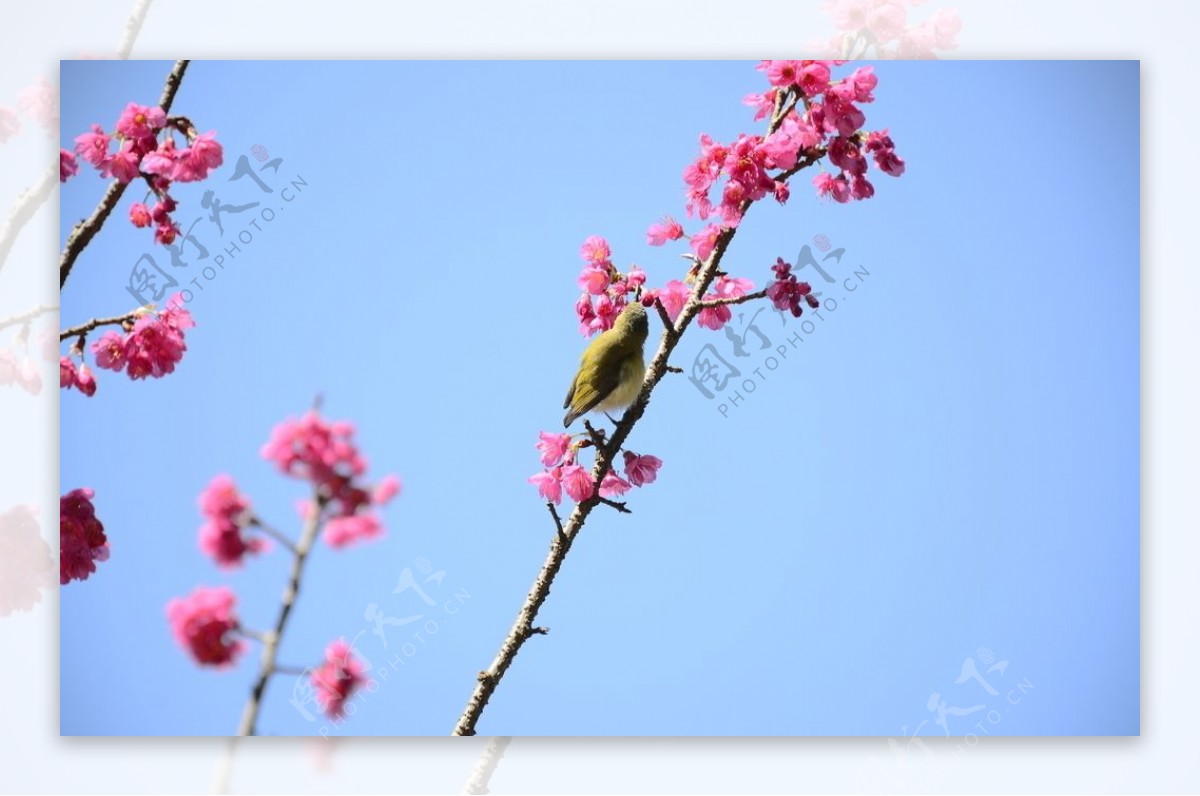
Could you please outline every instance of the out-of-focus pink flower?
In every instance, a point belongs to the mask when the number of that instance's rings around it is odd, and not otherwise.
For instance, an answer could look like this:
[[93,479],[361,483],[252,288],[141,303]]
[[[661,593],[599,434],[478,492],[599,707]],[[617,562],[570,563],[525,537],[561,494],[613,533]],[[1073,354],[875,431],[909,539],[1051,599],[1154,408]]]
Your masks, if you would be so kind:
[[[77,161],[75,157],[72,153],[65,149],[60,148],[60,183],[64,183],[70,178],[76,175],[79,169]],[[0,143],[3,143],[4,138],[3,133],[3,123],[0,119]]]
[[535,474],[527,479],[528,483],[535,485],[541,497],[546,500],[557,504],[561,504],[562,492],[562,467],[555,467],[550,470]]
[[874,0],[830,0],[825,7],[831,14],[834,23],[838,30],[856,32],[866,28],[870,9],[874,4]]
[[581,502],[591,497],[593,493],[593,486],[590,474],[581,465],[573,464],[562,467],[561,479],[562,485],[568,496],[576,502]]
[[714,294],[721,298],[737,298],[752,292],[755,284],[749,279],[724,275],[717,277],[712,286]]
[[656,479],[658,470],[662,467],[662,460],[652,455],[639,455],[629,451],[624,451],[624,471],[630,483],[636,486],[640,487],[646,484],[653,483]]
[[857,68],[846,80],[847,84],[852,85],[854,92],[854,99],[859,102],[870,102],[874,100],[873,91],[877,85],[878,81],[871,66]]
[[42,591],[52,587],[53,557],[50,547],[42,537],[35,515],[37,509],[29,505],[19,505],[0,514],[0,617],[5,617],[16,611],[27,611],[42,600]]
[[586,238],[580,249],[580,257],[590,264],[601,265],[606,265],[610,263],[611,253],[611,249],[605,238],[593,235]]
[[246,644],[235,636],[235,632],[239,624],[235,611],[236,597],[229,587],[205,587],[201,586],[185,597],[172,599],[167,603],[166,612],[175,639],[199,664],[221,667],[231,666]]
[[962,27],[962,22],[956,10],[944,8],[937,11],[930,20],[934,34],[934,46],[939,49],[950,50],[956,49],[957,45],[956,38]]
[[690,287],[678,280],[670,280],[662,289],[658,291],[657,296],[672,321],[677,319],[690,295]]
[[20,129],[20,121],[16,112],[8,106],[0,106],[0,144],[5,143],[18,133]]
[[151,222],[151,218],[150,211],[144,203],[138,202],[130,206],[130,219],[134,226],[140,228],[144,228],[149,226]]
[[17,382],[22,388],[31,394],[35,395],[39,394],[42,388],[42,379],[37,366],[33,359],[27,354],[23,360],[17,373]]
[[402,489],[402,484],[400,478],[394,474],[389,474],[384,477],[376,486],[372,496],[372,501],[377,505],[383,505],[389,502],[400,494]]
[[54,132],[59,123],[58,98],[58,92],[44,76],[37,83],[23,89],[18,93],[17,106],[20,111],[31,118],[48,132]]
[[617,475],[610,469],[605,475],[600,484],[600,496],[611,499],[620,496],[626,492],[631,488],[631,484]]
[[243,530],[250,517],[250,504],[248,499],[239,492],[232,478],[224,473],[214,477],[197,499],[201,512],[206,519],[199,530],[199,545],[202,552],[211,557],[223,568],[240,565],[246,555],[263,551],[268,547],[264,539],[243,536]]
[[60,389],[67,389],[76,386],[76,372],[74,362],[70,357],[62,356],[60,359]]
[[647,244],[653,246],[662,246],[669,240],[678,240],[685,234],[682,226],[670,216],[664,216],[663,218],[651,225],[647,231]]
[[325,542],[334,548],[341,548],[356,542],[374,539],[383,535],[383,527],[378,517],[372,512],[366,511],[347,516],[333,517],[326,521],[322,536]]
[[158,145],[156,149],[144,155],[141,161],[141,170],[148,174],[155,175],[170,179],[175,172],[177,152],[174,140],[168,137]]
[[75,385],[85,396],[90,397],[94,396],[97,386],[95,378],[89,367],[84,363],[80,363],[78,370],[75,377]]
[[873,0],[872,7],[868,12],[866,26],[877,44],[887,43],[897,38],[904,32],[907,20],[907,12],[900,0]]
[[85,161],[98,168],[102,167],[107,158],[111,139],[100,126],[93,124],[91,132],[81,134],[75,138],[75,152]]
[[310,680],[314,690],[314,697],[321,709],[329,716],[334,718],[344,716],[345,705],[359,687],[370,683],[365,675],[365,666],[353,653],[351,646],[344,639],[338,639],[328,645],[325,651],[325,660],[321,666],[312,671]]
[[854,199],[859,200],[868,199],[874,195],[874,187],[866,177],[856,175],[851,176],[851,193]]
[[19,371],[19,365],[15,354],[12,349],[0,349],[0,386],[10,386],[17,380]]
[[131,102],[126,107],[119,118],[115,128],[127,139],[141,139],[153,136],[166,125],[166,114],[160,107],[139,105]]
[[543,466],[548,467],[553,467],[561,463],[570,449],[571,443],[571,435],[564,433],[557,433],[542,431],[539,435],[539,440],[536,444],[536,448],[540,453]]
[[760,121],[766,118],[773,112],[778,89],[773,88],[761,94],[755,93],[746,95],[742,100],[743,104],[747,105],[755,109],[754,121]]
[[95,561],[106,561],[109,556],[109,546],[102,523],[95,515],[95,510],[91,501],[95,492],[89,488],[78,488],[60,497],[60,584],[66,584],[72,580],[85,580],[96,571]]
[[581,272],[578,278],[578,286],[587,293],[593,295],[602,295],[607,291],[613,275],[610,265],[587,265]]

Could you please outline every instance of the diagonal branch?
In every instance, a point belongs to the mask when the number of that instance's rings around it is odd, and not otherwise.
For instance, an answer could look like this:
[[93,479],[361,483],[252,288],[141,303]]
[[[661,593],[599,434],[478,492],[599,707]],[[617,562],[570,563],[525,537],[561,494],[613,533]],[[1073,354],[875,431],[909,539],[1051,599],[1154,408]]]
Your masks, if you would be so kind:
[[238,730],[238,736],[248,736],[256,734],[256,724],[266,686],[272,674],[276,673],[276,659],[284,631],[298,595],[307,558],[322,522],[326,499],[317,493],[314,497],[314,505],[305,521],[300,538],[293,549],[293,562],[289,581],[283,593],[279,613],[273,630],[267,633],[265,637],[259,672],[244,710]]
[[[60,292],[78,257],[99,231],[106,220],[115,208],[128,185],[118,180],[113,180],[92,215],[75,226],[69,235],[60,260]],[[166,80],[159,104],[164,112],[169,112],[189,62],[188,60],[179,60],[175,64]]]
[[95,318],[84,323],[64,330],[60,332],[60,342],[73,337],[84,335],[101,326],[123,324],[136,318],[143,312],[144,308],[139,308],[123,315],[104,318]]

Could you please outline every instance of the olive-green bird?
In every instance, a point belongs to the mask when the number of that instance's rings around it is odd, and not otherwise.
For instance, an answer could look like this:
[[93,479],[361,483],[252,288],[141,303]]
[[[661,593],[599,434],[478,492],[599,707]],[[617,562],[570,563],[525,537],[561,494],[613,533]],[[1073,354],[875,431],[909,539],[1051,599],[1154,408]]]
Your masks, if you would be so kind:
[[638,396],[645,374],[644,345],[648,335],[648,319],[643,305],[635,300],[624,308],[611,328],[603,332],[590,342],[582,355],[579,369],[566,396],[564,427],[568,427],[581,416],[591,411],[605,412],[629,406]]

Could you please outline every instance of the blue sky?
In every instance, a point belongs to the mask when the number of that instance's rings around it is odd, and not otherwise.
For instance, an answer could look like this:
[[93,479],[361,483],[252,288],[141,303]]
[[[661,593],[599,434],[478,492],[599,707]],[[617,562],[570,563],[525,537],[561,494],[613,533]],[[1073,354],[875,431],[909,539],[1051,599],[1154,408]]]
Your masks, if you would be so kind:
[[[750,212],[724,265],[763,286],[771,263],[823,235],[845,252],[825,295],[838,303],[808,330],[765,311],[756,324],[790,355],[769,372],[763,351],[739,361],[723,334],[692,328],[675,361],[688,368],[707,342],[754,379],[735,407],[676,376],[662,384],[628,446],[665,460],[657,483],[629,495],[633,515],[594,512],[537,621],[552,631],[526,645],[479,724],[480,733],[536,735],[937,735],[937,693],[951,734],[1036,735],[1139,733],[1138,343],[1139,73],[1137,62],[882,62],[868,128],[888,127],[910,169],[900,180],[879,175],[874,199],[845,206],[819,203],[799,178],[788,206],[764,203]],[[61,733],[75,735],[219,735],[233,732],[257,664],[256,649],[228,673],[198,669],[172,641],[162,606],[199,584],[232,586],[246,624],[264,629],[273,619],[289,561],[280,549],[227,574],[198,553],[196,495],[218,471],[231,473],[267,519],[295,534],[302,484],[279,477],[257,451],[279,419],[302,412],[320,391],[328,416],[354,420],[373,475],[399,472],[406,491],[386,512],[387,538],[341,551],[317,547],[280,658],[303,667],[335,636],[351,638],[383,677],[343,724],[307,719],[289,703],[290,677],[273,680],[259,725],[262,734],[445,735],[511,623],[545,554],[553,526],[526,477],[538,470],[536,432],[558,427],[561,400],[584,342],[573,318],[579,243],[590,233],[608,237],[618,266],[639,263],[657,285],[684,273],[676,250],[645,247],[644,228],[665,212],[683,218],[681,172],[703,130],[723,140],[756,128],[739,99],[764,85],[752,62],[194,63],[186,76],[174,110],[219,133],[227,161],[209,182],[178,188],[181,222],[199,218],[206,188],[228,205],[261,201],[276,212],[207,280],[199,260],[176,272],[196,280],[188,354],[173,376],[141,383],[101,371],[98,395],[62,394],[62,489],[91,485],[114,552],[92,579],[63,588],[61,606]],[[77,264],[61,300],[64,325],[131,309],[126,276],[143,252],[165,260],[124,218],[133,192]],[[62,137],[68,141],[95,121],[110,127],[127,101],[156,102],[170,63],[85,61],[62,63]],[[228,176],[256,144],[283,160],[271,184],[299,183],[288,202]],[[104,183],[90,170],[62,188],[62,233],[93,208]],[[388,628],[386,647],[363,617],[371,602],[394,618],[420,614],[437,632]],[[446,573],[427,587],[436,605],[394,589],[403,568]],[[228,214],[224,238],[204,219],[194,229],[214,259],[247,224]],[[969,657],[995,694],[961,673]]]

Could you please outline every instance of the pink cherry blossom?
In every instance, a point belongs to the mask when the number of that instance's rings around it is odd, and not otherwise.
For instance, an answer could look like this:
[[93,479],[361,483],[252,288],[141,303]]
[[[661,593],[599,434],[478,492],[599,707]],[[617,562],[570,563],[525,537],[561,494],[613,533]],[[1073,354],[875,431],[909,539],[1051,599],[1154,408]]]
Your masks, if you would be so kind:
[[785,262],[781,258],[777,258],[776,264],[772,266],[776,279],[767,287],[767,296],[777,310],[784,311],[789,311],[796,317],[800,317],[804,309],[800,306],[801,300],[806,300],[815,310],[816,306],[816,299],[811,294],[811,286],[806,282],[798,282],[795,275],[791,273],[791,264]]
[[383,527],[378,517],[372,512],[367,511],[345,516],[333,517],[326,521],[322,534],[323,540],[333,548],[341,548],[360,541],[372,540],[383,535]]
[[88,397],[94,396],[97,388],[97,384],[93,373],[85,363],[80,363],[75,376],[75,385],[81,393]]
[[206,519],[199,531],[199,545],[202,552],[213,558],[220,567],[227,568],[240,565],[246,555],[261,552],[267,548],[265,539],[244,536],[243,531],[250,518],[250,502],[238,490],[232,478],[224,474],[216,475],[198,498],[201,513]]
[[608,295],[602,295],[596,300],[594,314],[590,324],[590,333],[606,331],[611,328],[625,305],[624,301],[611,299]]
[[[60,183],[64,183],[71,177],[75,176],[78,172],[78,164],[76,158],[72,153],[65,149],[60,149]],[[3,133],[0,129],[0,143],[3,143]]]
[[670,216],[664,216],[663,218],[651,225],[647,231],[647,244],[653,246],[662,246],[669,240],[677,240],[684,236],[683,227]]
[[389,474],[382,479],[376,486],[372,496],[372,502],[377,505],[384,505],[388,503],[400,494],[402,490],[402,483],[399,477],[394,474]]
[[562,467],[555,467],[550,470],[528,477],[527,482],[536,486],[541,497],[546,500],[557,504],[561,504],[562,492]]
[[646,281],[646,273],[639,267],[633,264],[626,275],[626,283],[630,289],[635,289],[644,285]]
[[578,286],[587,293],[593,295],[602,295],[607,291],[613,276],[611,267],[606,264],[601,265],[588,265],[581,272],[578,278]]
[[690,241],[692,250],[700,260],[706,260],[712,253],[715,247],[721,229],[716,225],[710,225],[705,228],[691,237]]
[[20,121],[16,112],[11,108],[7,106],[0,106],[0,144],[5,143],[18,133],[20,129]]
[[871,66],[857,68],[846,80],[846,83],[853,87],[854,99],[859,102],[870,102],[874,100],[873,91],[877,85],[878,81]]
[[177,153],[174,140],[168,137],[154,150],[144,155],[141,161],[141,170],[148,174],[155,175],[171,179],[176,167],[176,159]]
[[874,38],[877,44],[887,43],[897,38],[904,32],[907,20],[907,12],[900,0],[874,0],[872,4],[873,8],[868,12],[866,27]]
[[580,249],[580,257],[590,264],[601,265],[606,265],[610,263],[611,253],[611,249],[607,241],[602,237],[593,235],[586,238]]
[[539,440],[535,447],[541,454],[541,461],[544,467],[553,467],[561,463],[571,449],[571,435],[564,433],[557,433],[542,431],[539,435]]
[[[705,307],[697,314],[697,325],[716,331],[722,328],[732,319],[732,311],[728,305],[717,305],[712,307]],[[709,293],[705,296],[705,300],[719,298],[716,294]]]
[[166,123],[166,113],[159,107],[139,105],[131,102],[126,107],[117,122],[116,128],[126,139],[140,139],[154,136],[156,132],[164,127]]
[[83,133],[75,138],[75,152],[85,161],[100,169],[108,158],[108,152],[111,139],[99,125],[93,125],[91,133]]
[[75,387],[77,383],[75,366],[73,360],[69,357],[63,355],[60,359],[60,389],[67,389]]
[[60,584],[66,584],[72,580],[85,580],[96,571],[95,562],[108,560],[110,550],[103,525],[95,515],[95,510],[91,501],[95,492],[89,488],[77,488],[60,497]]
[[593,493],[593,484],[590,474],[581,466],[577,464],[563,466],[561,479],[562,485],[568,496],[576,502],[581,502],[591,497]]
[[810,98],[815,97],[824,92],[829,85],[831,77],[831,73],[828,63],[824,61],[809,61],[804,64],[799,75],[799,85],[803,93]]
[[657,296],[672,321],[676,321],[690,295],[691,291],[686,284],[678,280],[670,280],[662,289],[658,291]]
[[245,643],[234,634],[240,623],[235,613],[236,597],[229,587],[207,587],[199,586],[187,597],[171,599],[165,608],[174,638],[192,657],[198,664],[220,667],[227,667],[232,665],[245,647]]
[[220,166],[223,161],[223,151],[221,145],[215,141],[215,132],[210,131],[196,137],[188,147],[178,153],[175,160],[175,167],[170,178],[180,182],[191,182],[205,179],[210,171]]
[[654,482],[663,463],[660,458],[650,455],[639,455],[629,451],[624,451],[624,471],[630,483],[639,487]]
[[140,228],[144,228],[150,225],[151,221],[151,216],[148,208],[144,203],[136,202],[130,208],[130,219],[134,226]]
[[23,89],[18,93],[17,108],[31,118],[48,132],[54,132],[59,122],[58,99],[58,92],[45,77],[41,77],[37,83]]
[[631,484],[617,475],[610,469],[605,475],[600,484],[600,496],[611,499],[620,496],[626,492],[631,488]]
[[778,88],[773,88],[761,94],[755,93],[746,95],[742,100],[743,104],[747,105],[755,109],[754,121],[760,121],[771,115],[774,109]]
[[111,330],[106,332],[97,340],[93,341],[91,347],[96,363],[99,367],[119,372],[125,368],[128,362],[125,352],[125,336]]
[[328,645],[325,651],[325,660],[320,667],[311,672],[310,681],[314,691],[314,697],[319,707],[331,718],[344,716],[346,704],[357,689],[370,682],[365,675],[365,665],[355,656],[351,645],[341,638]]
[[139,172],[138,168],[139,158],[131,149],[125,148],[105,160],[101,167],[101,174],[106,177],[111,177],[123,183],[129,183],[138,176]]

